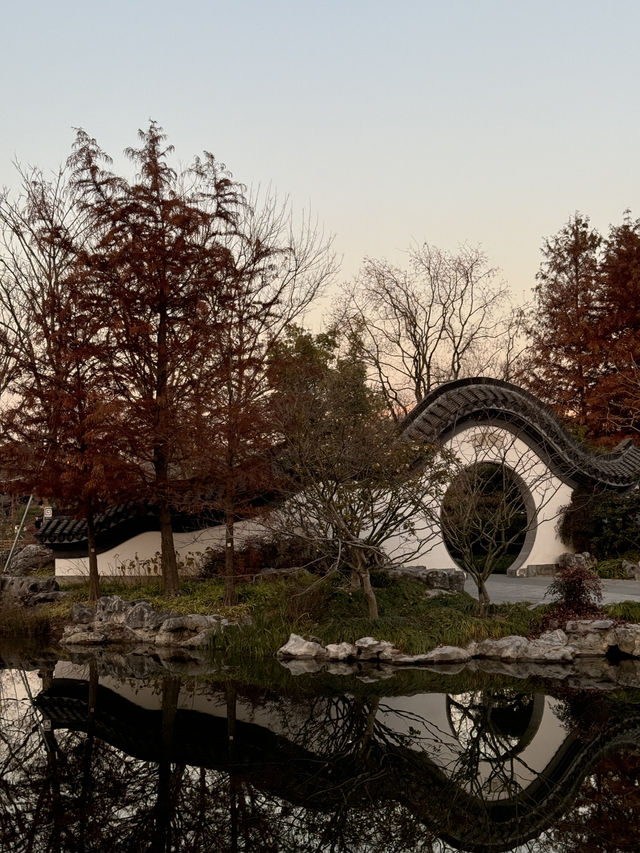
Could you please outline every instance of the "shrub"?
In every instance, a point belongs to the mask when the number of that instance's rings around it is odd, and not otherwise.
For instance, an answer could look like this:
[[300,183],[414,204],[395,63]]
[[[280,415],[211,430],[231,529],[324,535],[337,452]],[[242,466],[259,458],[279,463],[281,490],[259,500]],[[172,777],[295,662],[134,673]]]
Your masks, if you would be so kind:
[[553,621],[563,624],[572,619],[581,619],[595,617],[601,614],[600,603],[603,597],[602,582],[592,569],[576,559],[570,562],[566,567],[562,568],[554,580],[547,589],[547,594],[556,598],[550,611],[546,614],[545,622],[548,627]]
[[559,528],[560,535],[565,542],[572,545],[576,551],[588,551],[600,559],[610,557],[631,555],[640,551],[640,489],[622,493],[610,492],[596,492],[585,489],[576,489],[573,494],[571,503],[566,509]]

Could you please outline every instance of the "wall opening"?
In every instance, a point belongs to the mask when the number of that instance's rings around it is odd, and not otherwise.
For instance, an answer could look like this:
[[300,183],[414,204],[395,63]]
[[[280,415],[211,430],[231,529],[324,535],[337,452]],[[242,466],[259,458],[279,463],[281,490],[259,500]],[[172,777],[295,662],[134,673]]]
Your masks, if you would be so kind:
[[479,462],[464,469],[453,479],[444,497],[441,512],[441,524],[444,543],[450,555],[456,564],[466,571],[473,569],[484,574],[505,573],[518,559],[523,549],[530,526],[526,497],[521,479],[508,466],[491,462]]

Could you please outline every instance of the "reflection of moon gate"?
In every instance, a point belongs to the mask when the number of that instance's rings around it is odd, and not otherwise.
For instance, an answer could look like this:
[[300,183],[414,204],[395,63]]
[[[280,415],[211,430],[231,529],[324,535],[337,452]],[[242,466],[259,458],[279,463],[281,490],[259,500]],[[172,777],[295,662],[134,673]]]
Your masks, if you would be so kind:
[[[520,488],[527,514],[524,545],[510,571],[526,573],[524,567],[553,564],[566,548],[555,529],[561,510],[570,503],[572,489],[579,484],[591,484],[614,490],[626,490],[640,481],[640,449],[629,438],[609,454],[591,454],[570,435],[556,416],[531,394],[514,385],[485,377],[448,382],[428,394],[410,413],[401,426],[405,438],[421,443],[444,445],[459,461],[459,471],[481,461],[508,467]],[[161,549],[157,516],[149,509],[129,504],[111,508],[95,518],[101,575],[158,573],[158,565],[145,567]],[[47,521],[39,537],[56,552],[56,575],[87,575],[86,521],[59,517]],[[174,540],[177,552],[183,557],[201,555],[208,547],[221,548],[224,542],[224,527],[210,517],[208,522],[183,513],[174,519]],[[423,560],[430,568],[452,568],[456,565],[446,548],[441,530],[435,529],[429,543],[429,552]],[[239,521],[236,530],[238,541],[264,532],[251,521]],[[396,542],[387,550],[393,561],[393,552],[402,553],[403,543]]]
[[272,720],[263,714],[260,724],[235,720],[233,746],[229,745],[224,693],[217,714],[179,708],[171,716],[171,736],[168,740],[159,695],[154,707],[143,707],[101,685],[95,692],[95,708],[89,712],[89,683],[71,678],[55,678],[52,685],[36,698],[36,704],[54,728],[89,732],[139,760],[197,766],[240,775],[262,790],[309,809],[329,812],[338,805],[358,809],[380,802],[397,804],[448,843],[467,851],[506,851],[539,835],[570,807],[582,782],[603,758],[625,747],[637,749],[640,742],[640,718],[634,715],[623,721],[612,720],[602,732],[585,738],[566,733],[542,772],[526,783],[493,798],[480,795],[477,787],[470,790],[464,760],[457,769],[442,765],[442,753],[425,743],[426,719],[415,733],[399,732],[397,738],[389,737],[394,727],[394,707],[379,707],[372,739],[366,750],[337,751],[332,756],[316,751],[306,731],[309,712],[300,714],[297,700],[283,700],[289,709],[287,732],[282,731],[282,720],[275,713]]
[[[421,442],[442,443],[459,460],[461,468],[485,462],[508,467],[518,481],[527,511],[526,537],[521,551],[510,571],[514,573],[522,566],[554,564],[559,554],[566,550],[555,529],[562,508],[569,504],[572,490],[578,485],[591,484],[619,491],[633,487],[640,478],[640,450],[631,439],[624,440],[611,454],[595,454],[588,451],[570,435],[557,417],[533,395],[511,383],[485,378],[473,378],[446,383],[428,394],[409,414],[403,424],[403,434],[408,439]],[[426,560],[432,567],[442,568],[456,566],[439,533]]]

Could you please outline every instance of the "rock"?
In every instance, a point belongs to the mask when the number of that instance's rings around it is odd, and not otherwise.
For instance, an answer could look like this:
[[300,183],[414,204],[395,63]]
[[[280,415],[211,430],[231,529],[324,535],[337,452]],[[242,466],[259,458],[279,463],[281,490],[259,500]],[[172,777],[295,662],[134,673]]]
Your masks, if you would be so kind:
[[556,573],[556,564],[527,564],[516,567],[508,567],[506,574],[510,577],[527,577],[552,576]]
[[145,600],[133,602],[133,606],[124,614],[124,624],[133,629],[144,630],[157,630],[167,618],[167,614],[157,612],[149,602]]
[[122,623],[116,622],[111,622],[101,625],[99,633],[103,635],[106,643],[123,644],[140,643],[140,638],[133,629]]
[[66,635],[66,630],[60,642],[64,645],[100,645],[106,643],[106,636],[100,632],[88,631],[81,631],[75,630]]
[[565,629],[568,639],[568,643],[574,647],[578,656],[605,655],[609,648],[618,645],[613,620],[573,620],[566,623]]
[[640,657],[640,625],[636,624],[618,625],[613,631],[618,649],[625,654],[631,655],[635,657]]
[[426,662],[431,663],[445,664],[465,662],[471,659],[471,656],[467,650],[459,647],[451,646],[440,646],[425,655]]
[[28,606],[37,606],[46,603],[50,603],[61,600],[67,596],[68,592],[57,590],[59,591],[55,591],[36,593],[30,596],[25,602]]
[[568,638],[566,633],[561,629],[557,629],[545,632],[539,637],[535,641],[541,644],[544,644],[552,646],[562,646],[568,644]]
[[55,577],[11,576],[0,574],[0,590],[4,597],[18,601],[22,604],[29,606],[57,599],[64,594],[59,591],[59,586]]
[[388,572],[391,577],[415,579],[421,581],[430,589],[438,589],[456,591],[463,591],[466,578],[466,573],[461,569],[457,568],[435,569],[428,569],[423,566],[393,566]]
[[365,637],[357,640],[355,644],[357,651],[358,658],[361,660],[379,660],[388,661],[392,659],[394,655],[396,655],[400,652],[389,641],[378,641],[372,637]]
[[526,658],[529,642],[525,637],[511,635],[497,639],[487,639],[479,643],[474,655],[489,658],[494,658],[499,660],[508,662]]
[[215,627],[210,627],[181,642],[181,647],[191,649],[206,648],[209,644],[213,636],[215,636],[218,632],[217,626]]
[[527,565],[516,567],[508,567],[506,574],[509,577],[529,577],[530,573],[529,566]]
[[556,565],[559,570],[579,568],[582,569],[594,569],[597,564],[596,560],[592,555],[587,552],[577,553],[578,554],[568,553],[564,553],[559,556],[557,560]]
[[623,558],[621,565],[624,575],[628,579],[633,579],[637,580],[640,579],[640,564],[638,563],[631,562]]
[[34,571],[54,562],[54,554],[52,550],[40,544],[32,544],[26,546],[16,554],[14,552],[10,565],[5,567],[5,571],[10,571],[14,575],[26,576],[30,574]]
[[550,642],[545,642],[542,638],[538,638],[529,642],[528,647],[523,652],[524,657],[521,659],[533,662],[541,662],[560,663],[573,661],[576,655],[576,649],[572,645],[564,644],[554,644]]
[[327,658],[327,652],[325,648],[318,643],[312,641],[308,641],[296,634],[292,633],[287,643],[278,650],[277,655],[278,658]]
[[184,617],[184,625],[187,630],[201,632],[218,626],[219,622],[219,618],[215,616],[196,614],[191,614]]
[[127,615],[134,605],[130,602],[125,600],[118,596],[104,596],[97,600],[96,609],[96,619],[100,622],[117,622],[124,623]]
[[394,655],[391,662],[395,665],[412,666],[419,666],[431,662],[427,654],[407,655],[409,654],[397,653],[399,654]]
[[329,660],[334,661],[340,661],[353,660],[357,657],[358,653],[356,646],[346,642],[338,644],[329,644],[326,646],[326,650]]
[[71,620],[76,624],[89,624],[94,622],[96,617],[96,613],[94,609],[84,604],[78,603],[72,606],[70,613]]

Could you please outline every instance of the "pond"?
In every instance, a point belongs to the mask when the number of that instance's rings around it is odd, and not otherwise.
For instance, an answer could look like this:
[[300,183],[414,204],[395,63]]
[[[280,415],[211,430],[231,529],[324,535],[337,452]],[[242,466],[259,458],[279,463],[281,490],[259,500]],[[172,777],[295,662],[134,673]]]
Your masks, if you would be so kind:
[[637,851],[640,847],[640,690],[553,678],[526,679],[475,672],[380,671],[370,668],[346,675],[294,674],[273,660],[250,671],[227,661],[164,661],[150,657],[94,653],[61,660],[40,650],[0,647],[0,851],[38,851],[376,851]]

